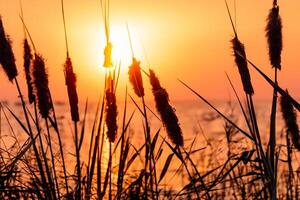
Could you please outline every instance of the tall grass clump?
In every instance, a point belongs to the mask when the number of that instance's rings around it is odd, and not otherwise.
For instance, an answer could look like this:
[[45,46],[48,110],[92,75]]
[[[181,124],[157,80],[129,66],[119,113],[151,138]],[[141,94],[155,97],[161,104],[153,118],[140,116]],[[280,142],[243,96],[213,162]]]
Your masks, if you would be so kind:
[[[82,136],[79,136],[78,129],[78,123],[80,119],[79,114],[78,101],[78,95],[77,91],[76,84],[77,79],[73,69],[73,65],[71,59],[69,55],[69,50],[67,32],[66,22],[65,17],[64,2],[65,1],[61,0],[62,15],[63,19],[64,31],[66,50],[66,60],[64,64],[65,83],[67,87],[67,91],[68,95],[69,103],[71,114],[71,118],[74,124],[75,140],[75,145],[76,165],[77,179],[76,183],[75,198],[77,199],[81,199],[82,197],[82,189],[81,178],[82,180],[81,172],[81,168],[80,147],[81,137],[83,137],[83,132],[82,134],[81,132]],[[57,131],[58,135],[58,136],[61,154],[62,158],[64,174],[65,178],[65,182],[67,194],[69,197],[68,183],[65,164],[64,157],[64,155],[60,135]]]

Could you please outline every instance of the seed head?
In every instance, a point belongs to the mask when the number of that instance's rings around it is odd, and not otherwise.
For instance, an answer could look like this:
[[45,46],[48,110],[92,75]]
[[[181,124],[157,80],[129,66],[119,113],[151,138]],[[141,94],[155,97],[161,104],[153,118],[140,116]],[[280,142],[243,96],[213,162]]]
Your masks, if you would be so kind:
[[1,16],[0,17],[0,63],[2,66],[9,80],[12,81],[17,75],[17,70],[15,62],[15,58],[13,52],[11,44],[11,40],[9,38],[5,33]]
[[106,101],[105,111],[106,113],[105,119],[107,128],[107,136],[110,142],[114,142],[116,138],[118,126],[117,125],[117,117],[118,111],[117,113],[116,97],[114,92],[112,88],[110,88],[106,89],[105,97]]
[[286,125],[288,133],[290,133],[291,137],[295,147],[300,151],[300,143],[299,138],[300,140],[299,133],[299,128],[297,122],[297,116],[293,106],[288,96],[281,96],[281,102],[280,100],[281,105],[281,109],[282,115]]
[[64,65],[65,82],[67,86],[68,95],[69,99],[69,103],[71,111],[71,115],[72,119],[74,122],[78,122],[79,120],[78,101],[78,96],[76,88],[76,75],[73,71],[73,68],[71,60],[68,56]]
[[33,81],[37,98],[39,111],[41,115],[43,118],[47,118],[51,109],[52,109],[52,105],[49,92],[48,83],[48,75],[46,71],[45,64],[44,60],[42,56],[38,54],[35,54],[35,56],[33,64],[33,74],[32,72],[33,77]]
[[143,97],[144,95],[144,90],[142,77],[140,69],[140,61],[138,61],[133,57],[132,63],[129,67],[129,79],[133,87],[134,91],[138,97]]
[[167,133],[173,144],[179,146],[183,146],[184,144],[183,140],[182,131],[179,124],[178,119],[173,108],[169,103],[169,97],[167,91],[163,88],[161,87],[160,83],[153,70],[149,70],[150,74],[150,82],[152,87],[152,91],[155,99],[156,107],[157,110],[161,117],[163,123],[166,128],[167,132]]
[[32,58],[31,49],[28,43],[27,39],[25,39],[24,42],[23,46],[24,50],[24,68],[26,80],[28,92],[28,97],[30,104],[34,102],[35,97],[33,93],[32,81],[31,74],[31,69],[30,69]]
[[104,62],[103,66],[106,68],[109,68],[113,66],[112,59],[112,44],[109,42],[108,42],[104,50]]
[[244,45],[239,41],[237,37],[234,37],[231,41],[234,53],[235,61],[236,64],[238,68],[241,78],[244,90],[246,94],[253,95],[254,93],[254,91],[252,86],[251,79],[248,67],[245,50]]
[[266,34],[269,50],[269,57],[271,65],[276,68],[281,69],[281,61],[282,41],[282,25],[281,18],[279,14],[279,7],[275,4],[272,9],[270,11],[267,19]]

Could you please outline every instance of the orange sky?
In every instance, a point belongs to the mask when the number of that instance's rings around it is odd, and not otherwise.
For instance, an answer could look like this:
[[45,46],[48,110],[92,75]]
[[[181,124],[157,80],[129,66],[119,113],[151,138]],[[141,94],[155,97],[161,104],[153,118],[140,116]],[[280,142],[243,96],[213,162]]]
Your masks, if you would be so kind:
[[[154,69],[171,96],[174,100],[194,99],[193,95],[182,86],[177,80],[177,77],[185,81],[202,94],[210,99],[217,99],[228,98],[233,95],[228,83],[224,71],[228,72],[237,88],[242,91],[240,79],[237,69],[234,64],[229,42],[233,34],[223,0],[180,0],[176,1],[172,0],[111,0],[111,33],[115,54],[122,62],[122,72],[120,80],[119,95],[124,90],[127,80],[127,70],[131,54],[126,29],[126,22],[128,22],[132,36],[134,50],[137,58],[142,61],[142,67],[146,69],[150,66]],[[70,53],[78,79],[78,90],[81,102],[87,99],[96,100],[103,89],[103,70],[101,66],[103,62],[103,50],[105,43],[103,23],[99,0],[65,0],[65,8],[70,49]],[[38,50],[46,59],[49,75],[50,87],[55,100],[63,100],[67,98],[62,68],[66,56],[61,11],[60,0],[23,0],[23,5],[25,20]],[[240,40],[245,44],[248,57],[259,66],[268,74],[273,74],[268,60],[267,47],[264,30],[266,17],[273,0],[266,1],[257,0],[237,1],[237,27]],[[283,1],[279,0],[280,10],[283,22],[283,38],[284,44],[282,56],[282,71],[279,76],[279,82],[283,87],[287,87],[292,95],[300,97],[300,28],[299,24],[300,14],[300,0]],[[18,16],[20,12],[19,0],[0,0],[0,11],[6,31],[13,41],[13,46],[18,66],[20,82],[24,83],[24,75],[22,67],[22,44],[23,34],[21,21]],[[251,68],[251,72],[255,93],[255,98],[263,99],[271,97],[272,92],[270,88]],[[0,73],[0,100],[16,99],[17,93],[14,85],[10,84],[1,68]],[[149,82],[145,80],[145,87],[149,88]],[[233,8],[233,1],[228,0],[231,8]],[[25,92],[25,85],[23,84],[23,91]]]

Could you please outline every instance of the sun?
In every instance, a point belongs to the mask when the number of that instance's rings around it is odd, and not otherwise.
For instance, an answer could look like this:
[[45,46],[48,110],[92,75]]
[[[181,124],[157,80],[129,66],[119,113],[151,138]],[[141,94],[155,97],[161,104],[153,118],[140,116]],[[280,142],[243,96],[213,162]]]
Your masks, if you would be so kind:
[[120,26],[112,26],[111,29],[110,39],[112,44],[113,44],[113,51],[112,56],[114,61],[120,61],[126,63],[131,61],[132,55],[129,39],[126,29],[125,24],[124,27]]
[[[132,58],[133,56],[132,51],[133,49],[134,56],[138,60],[143,62],[144,58],[145,59],[143,46],[139,34],[139,30],[135,28],[135,26],[130,27],[130,31],[131,45],[130,42],[127,27],[125,21],[124,23],[111,23],[110,28],[110,36],[109,40],[112,45],[112,61],[113,65],[112,69],[120,67],[121,73],[127,73],[128,69],[132,62]],[[95,58],[97,63],[97,71],[101,70],[99,72],[104,73],[108,70],[104,66],[104,50],[106,46],[106,41],[105,32],[101,29],[95,29],[94,31],[93,38],[94,40],[92,45],[94,54],[93,58]],[[132,49],[130,48],[132,43]]]
[[134,29],[130,30],[131,45],[130,43],[129,36],[126,25],[125,23],[120,25],[112,25],[110,29],[110,40],[113,46],[112,53],[112,57],[114,64],[115,65],[121,62],[123,64],[121,65],[126,65],[126,66],[131,64],[133,55],[134,53],[134,56],[139,58],[142,56],[142,52],[141,43],[139,40],[138,34],[137,33]]

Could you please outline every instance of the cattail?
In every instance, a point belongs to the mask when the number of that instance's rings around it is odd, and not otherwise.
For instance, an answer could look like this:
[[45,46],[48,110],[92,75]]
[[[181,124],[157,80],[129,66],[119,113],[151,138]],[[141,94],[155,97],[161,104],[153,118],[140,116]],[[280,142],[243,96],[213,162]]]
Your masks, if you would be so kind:
[[71,112],[72,121],[77,122],[79,121],[78,102],[78,97],[76,87],[76,75],[73,71],[72,63],[70,58],[68,56],[64,65],[65,82],[67,86],[69,101]]
[[112,59],[112,44],[109,42],[108,42],[104,50],[104,62],[103,66],[106,68],[109,68],[113,66]]
[[290,133],[295,147],[300,151],[299,130],[299,128],[297,124],[297,116],[293,106],[288,96],[281,96],[281,107],[282,115],[286,125],[288,133]]
[[33,77],[33,81],[35,88],[36,96],[37,96],[39,112],[43,118],[47,118],[52,107],[52,105],[49,92],[48,83],[48,76],[46,71],[45,64],[44,60],[41,55],[35,54],[35,58],[33,62],[33,71],[32,73]]
[[234,51],[235,61],[239,71],[241,78],[244,90],[246,94],[253,95],[254,91],[252,86],[251,79],[248,67],[246,56],[244,45],[239,41],[237,37],[235,37],[230,41],[232,42],[232,46]]
[[1,16],[0,17],[0,63],[2,66],[6,74],[10,81],[12,81],[17,75],[17,70],[15,62],[15,58],[13,52],[11,44],[11,40],[9,38],[5,33]]
[[106,113],[106,120],[105,118],[107,129],[107,136],[110,142],[114,142],[116,138],[118,126],[117,125],[117,113],[118,115],[117,109],[115,91],[114,93],[113,87],[110,87],[106,89],[105,97],[106,101],[105,111]]
[[144,90],[142,77],[140,69],[140,61],[138,61],[133,57],[132,63],[129,67],[129,78],[134,90],[134,91],[138,97],[143,97],[144,95]]
[[183,140],[182,131],[179,125],[178,119],[173,108],[172,107],[169,103],[169,97],[167,91],[163,88],[161,87],[160,83],[153,70],[149,70],[150,72],[150,82],[152,87],[152,91],[155,99],[156,107],[157,110],[161,117],[163,123],[166,128],[168,135],[172,142],[174,144],[178,146],[183,146]]
[[33,93],[33,90],[30,71],[31,62],[32,58],[31,49],[28,43],[27,39],[25,39],[24,42],[23,46],[24,50],[24,68],[26,79],[27,86],[28,92],[28,97],[30,104],[34,102],[35,97]]
[[267,19],[266,34],[269,50],[269,57],[271,65],[276,68],[280,70],[281,68],[281,61],[282,41],[282,25],[281,18],[279,14],[279,7],[275,1],[273,7],[270,11]]

